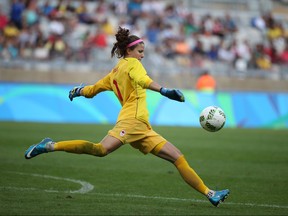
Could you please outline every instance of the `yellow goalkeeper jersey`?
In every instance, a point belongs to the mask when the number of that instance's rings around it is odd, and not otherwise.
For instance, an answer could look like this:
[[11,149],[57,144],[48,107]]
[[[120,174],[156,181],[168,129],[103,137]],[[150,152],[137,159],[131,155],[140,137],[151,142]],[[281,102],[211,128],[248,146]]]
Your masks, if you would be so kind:
[[116,66],[112,69],[110,73],[100,80],[93,85],[89,85],[84,87],[82,92],[85,97],[91,98],[103,91],[110,90],[114,92],[122,106],[122,108],[118,116],[117,122],[126,119],[135,118],[148,124],[149,126],[149,114],[147,109],[146,98],[146,90],[153,81],[147,74],[147,73],[141,62],[135,58],[124,58],[120,59]]

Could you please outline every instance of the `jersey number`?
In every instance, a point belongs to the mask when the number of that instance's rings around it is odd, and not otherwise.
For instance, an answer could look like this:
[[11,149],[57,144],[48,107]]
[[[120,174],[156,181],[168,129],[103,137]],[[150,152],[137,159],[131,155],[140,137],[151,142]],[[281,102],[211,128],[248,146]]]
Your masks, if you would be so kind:
[[123,101],[123,98],[119,89],[118,84],[116,80],[113,80],[113,84],[115,85],[117,92],[118,98],[121,100],[119,101]]

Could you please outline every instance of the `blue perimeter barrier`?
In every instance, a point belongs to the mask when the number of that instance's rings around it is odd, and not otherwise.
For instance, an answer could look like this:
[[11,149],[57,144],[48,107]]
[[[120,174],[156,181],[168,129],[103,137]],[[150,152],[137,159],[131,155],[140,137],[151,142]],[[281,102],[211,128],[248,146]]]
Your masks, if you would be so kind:
[[[183,90],[186,99],[185,104],[170,100],[153,91],[147,90],[148,109],[150,113],[150,121],[152,125],[183,126],[187,126],[200,127],[199,120],[199,113],[206,107],[212,105],[221,107],[225,112],[227,119],[225,127],[256,128],[266,128],[283,129],[288,127],[288,93],[275,92],[223,92],[207,93],[197,92],[193,90]],[[76,98],[72,103],[68,97],[68,92],[74,86],[70,85],[42,84],[18,83],[10,83],[2,82],[0,85],[0,121],[39,122],[68,123],[84,123],[107,124],[114,124],[117,119],[118,113],[121,108],[120,104],[112,92],[102,92],[92,99],[87,99],[82,97]]]

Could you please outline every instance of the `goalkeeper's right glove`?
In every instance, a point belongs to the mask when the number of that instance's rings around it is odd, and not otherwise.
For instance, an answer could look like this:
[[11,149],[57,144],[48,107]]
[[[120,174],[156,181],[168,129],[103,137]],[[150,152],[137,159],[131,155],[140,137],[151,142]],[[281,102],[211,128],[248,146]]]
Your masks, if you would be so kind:
[[168,97],[170,99],[175,100],[180,102],[184,102],[185,100],[185,98],[183,94],[180,90],[176,89],[169,89],[162,87],[160,90],[161,95]]
[[73,98],[81,96],[81,93],[80,95],[82,88],[83,90],[83,86],[79,86],[75,87],[71,90],[69,92],[69,97],[70,101],[73,101]]

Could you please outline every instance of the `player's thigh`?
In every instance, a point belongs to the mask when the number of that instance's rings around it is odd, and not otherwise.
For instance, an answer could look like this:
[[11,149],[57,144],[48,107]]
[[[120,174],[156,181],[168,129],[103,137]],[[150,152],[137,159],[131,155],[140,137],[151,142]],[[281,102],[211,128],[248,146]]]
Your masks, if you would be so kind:
[[114,151],[123,145],[123,143],[118,139],[112,136],[108,135],[104,137],[101,142],[100,142],[107,151],[107,153],[110,153]]
[[146,125],[142,123],[142,127],[138,130],[136,134],[131,137],[132,138],[133,138],[132,142],[130,142],[130,145],[135,148],[142,152],[143,154],[147,154],[154,150],[155,148],[155,147],[160,145],[162,143],[166,143],[167,141],[165,138],[160,135],[150,128],[146,128],[148,127]]

